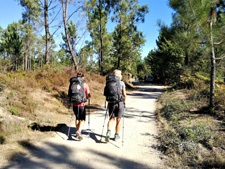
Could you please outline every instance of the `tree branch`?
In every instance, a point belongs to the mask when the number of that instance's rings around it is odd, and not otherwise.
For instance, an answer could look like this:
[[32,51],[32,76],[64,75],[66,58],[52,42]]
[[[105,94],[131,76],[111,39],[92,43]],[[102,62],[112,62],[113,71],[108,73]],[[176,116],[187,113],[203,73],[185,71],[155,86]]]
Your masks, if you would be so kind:
[[53,1],[54,0],[51,0],[48,7],[50,7]]
[[214,43],[214,45],[221,45],[219,44],[223,43],[224,39],[223,39],[219,42]]
[[61,10],[61,7],[55,16],[49,24],[50,26],[52,24],[58,15]]
[[49,11],[55,8],[60,5],[60,3],[56,5],[49,9]]
[[225,58],[225,55],[219,58],[215,58],[215,60],[220,60],[224,58]]
[[69,20],[72,16],[73,14],[77,12],[81,7],[82,9],[82,6],[78,7],[68,18],[67,21],[69,21]]
[[41,0],[39,1],[40,3],[42,8],[44,8],[44,5]]

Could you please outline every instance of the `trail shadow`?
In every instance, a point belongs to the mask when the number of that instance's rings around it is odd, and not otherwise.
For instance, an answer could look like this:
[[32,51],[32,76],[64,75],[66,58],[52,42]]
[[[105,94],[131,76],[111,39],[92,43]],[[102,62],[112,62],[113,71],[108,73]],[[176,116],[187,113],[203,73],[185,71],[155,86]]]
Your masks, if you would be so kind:
[[63,129],[65,130],[66,127],[67,129],[67,131],[69,127],[65,124],[63,123],[57,124],[56,126],[52,126],[42,125],[35,123],[31,123],[28,127],[33,130],[38,130],[42,132],[58,131],[59,131]]
[[[54,166],[65,164],[64,165],[69,166],[69,168],[73,168],[90,169],[93,167],[87,165],[85,162],[78,162],[75,160],[70,158],[71,153],[72,155],[72,150],[64,145],[60,145],[52,143],[42,143],[48,146],[51,150],[52,151],[45,150],[39,147],[38,147],[27,141],[23,141],[18,143],[20,144],[20,145],[27,150],[28,150],[31,155],[32,156],[36,157],[39,159],[43,160],[45,162],[37,162],[35,161],[31,158],[23,153],[21,154],[14,154],[11,158],[12,162],[13,163],[9,165],[3,168],[3,169],[16,168],[55,168],[51,165],[54,164]],[[73,152],[73,154],[76,153],[77,152]],[[77,156],[73,157],[76,158],[76,157]],[[51,163],[51,164],[48,163],[52,162]],[[53,151],[54,153],[51,152]]]
[[[106,152],[100,152],[89,148],[85,149],[81,149],[77,148],[75,152],[72,148],[70,148],[65,145],[48,142],[43,143],[41,147],[33,144],[27,141],[23,141],[18,143],[31,154],[29,155],[22,153],[21,154],[15,153],[11,158],[11,163],[1,169],[22,168],[47,168],[45,169],[58,167],[67,168],[92,169],[96,167],[105,166],[106,162],[112,166],[110,167],[121,169],[138,169],[142,168],[142,169],[146,168],[151,169],[151,166],[150,168],[138,162],[121,157],[119,158]],[[82,160],[78,153],[89,153],[88,160]],[[98,166],[95,166],[96,159],[102,159],[98,161]],[[44,146],[47,149],[43,149]],[[33,158],[36,157],[36,161],[35,158]]]
[[132,118],[141,117],[151,119],[155,119],[156,117],[155,113],[149,111],[145,111],[141,110],[131,107],[127,107],[124,115],[125,118]]
[[[32,123],[29,127],[33,130],[39,130],[41,132],[49,132],[54,131],[62,134],[66,137],[62,137],[60,134],[60,138],[61,136],[63,140],[64,139],[66,138],[68,140],[79,141],[81,140],[76,139],[75,135],[76,131],[76,128],[74,127],[70,127],[63,123],[58,125],[54,127],[55,126],[50,126],[40,125],[36,123]],[[105,136],[103,135],[101,135],[94,132],[93,129],[83,129],[82,132],[83,137],[89,137],[95,141],[97,143],[106,143],[103,141],[105,138]],[[99,139],[96,137],[99,137],[103,139]]]
[[[137,88],[136,92],[132,93],[127,93],[127,95],[132,96],[134,96],[138,98],[139,97],[142,99],[157,99],[159,95],[159,93],[161,93],[165,91],[167,89],[160,89],[152,87],[151,86],[153,85],[147,84],[143,84],[141,85]],[[150,86],[147,88],[143,86],[145,86]]]
[[128,93],[130,94],[126,94],[130,96],[141,97],[141,99],[157,99],[159,95],[160,94],[155,93],[157,94],[143,93],[130,93],[132,94]]

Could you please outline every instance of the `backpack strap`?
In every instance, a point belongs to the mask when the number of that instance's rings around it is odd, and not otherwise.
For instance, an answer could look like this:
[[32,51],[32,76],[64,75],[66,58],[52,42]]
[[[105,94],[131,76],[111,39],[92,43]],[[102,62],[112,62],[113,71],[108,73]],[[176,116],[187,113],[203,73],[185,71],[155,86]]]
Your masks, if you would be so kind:
[[[118,89],[117,91],[118,97],[120,96],[120,93],[119,93],[121,89],[120,82],[120,80],[116,80],[117,85]],[[119,98],[119,101],[120,103],[121,99],[121,98]],[[121,90],[121,92],[122,92],[122,91]]]

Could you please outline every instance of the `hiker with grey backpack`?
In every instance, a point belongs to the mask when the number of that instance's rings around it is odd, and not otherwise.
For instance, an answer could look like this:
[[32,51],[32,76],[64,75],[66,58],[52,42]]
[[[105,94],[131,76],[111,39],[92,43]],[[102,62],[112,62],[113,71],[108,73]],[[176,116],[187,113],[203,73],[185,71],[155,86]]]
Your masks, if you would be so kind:
[[119,134],[122,122],[121,121],[122,115],[124,118],[124,111],[126,100],[126,89],[125,84],[122,80],[121,82],[122,77],[121,72],[120,70],[114,70],[113,75],[110,75],[106,77],[106,85],[104,89],[104,94],[108,103],[107,110],[108,108],[109,116],[109,120],[107,126],[107,131],[105,139],[106,142],[110,142],[109,141],[111,134],[111,130],[113,126],[115,119],[116,121],[115,132],[114,137],[114,141],[116,141],[121,138]]
[[82,133],[81,133],[85,123],[86,117],[86,112],[85,101],[86,103],[88,98],[89,100],[91,96],[90,94],[89,87],[84,81],[84,74],[80,72],[78,72],[77,75],[77,77],[73,77],[70,79],[70,83],[68,91],[68,96],[72,106],[72,109],[74,113],[76,118],[75,122],[76,128],[76,135],[79,140],[82,140],[83,138]]

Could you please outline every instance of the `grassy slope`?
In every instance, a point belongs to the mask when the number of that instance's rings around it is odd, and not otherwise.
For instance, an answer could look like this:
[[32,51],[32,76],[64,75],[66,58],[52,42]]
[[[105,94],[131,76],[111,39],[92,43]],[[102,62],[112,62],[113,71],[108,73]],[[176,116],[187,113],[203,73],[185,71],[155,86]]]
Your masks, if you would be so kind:
[[[5,162],[11,158],[14,158],[15,154],[26,150],[20,145],[27,144],[32,141],[36,141],[43,139],[52,135],[51,129],[52,131],[59,124],[63,123],[68,125],[69,119],[70,119],[71,109],[67,109],[69,105],[67,95],[70,77],[74,76],[74,73],[70,70],[66,68],[56,69],[45,68],[45,69],[36,70],[35,72],[11,72],[4,74],[0,74],[0,147],[1,153],[0,161]],[[85,80],[89,85],[92,97],[91,101],[92,109],[104,106],[104,101],[103,90],[105,81],[105,77],[95,74],[90,74],[86,73]],[[37,130],[31,130],[32,125]],[[44,129],[49,132],[39,132]],[[35,126],[37,123],[39,127]]]

